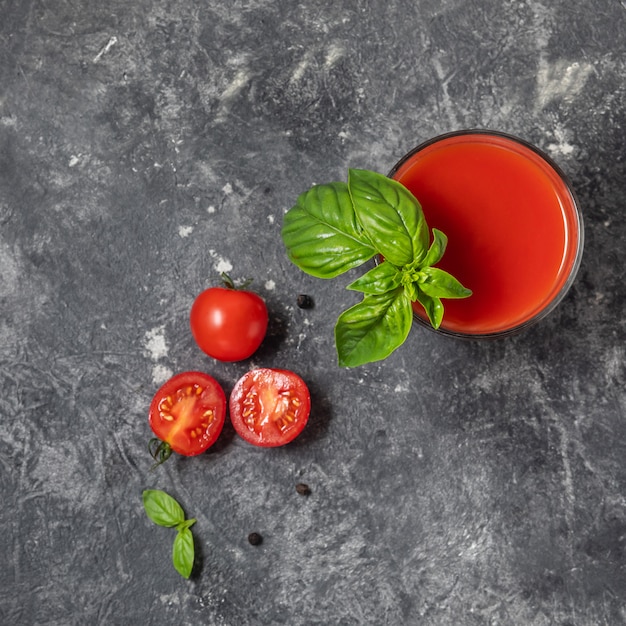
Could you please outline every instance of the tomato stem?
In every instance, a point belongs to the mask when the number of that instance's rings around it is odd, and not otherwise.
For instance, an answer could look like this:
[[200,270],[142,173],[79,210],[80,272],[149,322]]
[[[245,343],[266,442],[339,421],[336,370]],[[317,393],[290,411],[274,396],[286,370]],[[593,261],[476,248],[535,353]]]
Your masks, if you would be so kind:
[[253,279],[246,279],[241,285],[237,286],[235,284],[231,277],[226,273],[222,271],[221,278],[223,283],[226,288],[237,290],[243,290],[249,286],[253,281]]
[[151,468],[152,471],[167,460],[172,455],[172,449],[169,443],[163,441],[157,438],[152,438],[149,440],[148,447],[149,453],[156,462]]
[[223,272],[221,274],[221,278],[223,283],[225,287],[232,289],[235,289],[235,285],[233,280],[232,279],[227,273]]

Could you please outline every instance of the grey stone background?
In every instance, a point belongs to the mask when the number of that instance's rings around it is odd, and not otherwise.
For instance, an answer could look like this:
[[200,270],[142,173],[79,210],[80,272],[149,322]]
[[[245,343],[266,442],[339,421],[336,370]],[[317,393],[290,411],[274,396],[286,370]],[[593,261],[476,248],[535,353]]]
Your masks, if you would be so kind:
[[[293,625],[613,625],[626,623],[626,401],[625,382],[626,140],[626,3],[615,0],[306,0],[205,0],[0,0],[0,548],[0,623],[10,625],[138,624]],[[516,338],[487,343],[454,341],[416,326],[405,345],[384,362],[346,371],[336,367],[332,331],[336,316],[356,297],[343,289],[348,280],[327,282],[306,277],[287,261],[279,236],[282,215],[312,183],[344,180],[349,166],[387,171],[403,153],[428,137],[468,126],[514,133],[546,150],[572,178],[586,221],[586,251],[577,281],[562,305],[541,324]],[[149,472],[147,408],[154,391],[170,374],[195,368],[210,372],[229,391],[242,373],[256,364],[294,369],[308,381],[313,399],[312,419],[300,439],[284,448],[264,451],[244,444],[228,425],[218,444],[201,458],[176,458]],[[238,281],[250,277],[270,308],[270,332],[260,351],[248,362],[221,365],[198,352],[187,326],[193,298],[225,269]],[[172,532],[149,523],[140,500],[144,488],[162,488],[178,498],[195,524],[197,568],[187,582],[170,566]],[[304,311],[294,306],[298,292],[313,295],[315,308]],[[264,544],[253,547],[246,540],[251,530],[263,534]],[[293,486],[306,481],[313,493],[302,498]]]

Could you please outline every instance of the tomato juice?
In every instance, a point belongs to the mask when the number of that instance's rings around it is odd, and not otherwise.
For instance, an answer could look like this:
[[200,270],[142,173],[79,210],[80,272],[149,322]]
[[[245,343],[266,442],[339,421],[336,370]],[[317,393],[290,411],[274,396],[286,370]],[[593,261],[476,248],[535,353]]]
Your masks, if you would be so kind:
[[[571,286],[580,263],[583,245],[583,229],[581,212],[574,194],[564,176],[553,162],[530,144],[505,134],[489,131],[462,131],[441,136],[419,146],[403,158],[389,175],[405,185],[421,203],[429,227],[441,230],[448,236],[448,247],[438,267],[451,273],[474,293],[468,299],[443,299],[445,313],[439,330],[445,333],[459,336],[486,337],[512,334],[542,318],[556,306]],[[428,324],[425,312],[418,303],[414,303],[416,318]]]

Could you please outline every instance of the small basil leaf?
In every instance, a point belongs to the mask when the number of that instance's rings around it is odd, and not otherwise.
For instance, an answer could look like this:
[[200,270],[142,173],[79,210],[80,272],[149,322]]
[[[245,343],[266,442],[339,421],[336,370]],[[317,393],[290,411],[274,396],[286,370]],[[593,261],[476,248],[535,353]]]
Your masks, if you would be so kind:
[[409,282],[404,282],[403,285],[406,294],[408,298],[411,302],[417,300],[417,283]]
[[412,312],[411,302],[407,297],[402,287],[383,294],[366,295],[361,302],[346,310],[339,316],[335,329],[335,336],[339,365],[343,367],[353,367],[386,358],[406,340],[412,324]]
[[443,298],[465,298],[471,295],[472,291],[466,288],[453,276],[441,269],[432,267],[422,269],[420,273],[424,281],[420,280],[419,287],[424,293],[432,297]]
[[386,261],[384,261],[373,268],[349,285],[347,289],[361,292],[367,294],[381,294],[395,289],[400,286],[402,278],[401,272],[393,265]]
[[403,185],[383,175],[365,170],[349,170],[348,186],[357,218],[373,244],[386,260],[399,267],[404,266],[424,257],[427,253],[429,238],[428,228],[419,202]]
[[180,575],[186,578],[190,577],[193,566],[195,553],[193,536],[189,528],[185,528],[178,532],[174,540],[172,554],[173,565]]
[[448,240],[447,236],[440,230],[434,228],[432,229],[433,237],[433,241],[425,257],[420,264],[422,267],[426,267],[436,265],[444,255]]
[[339,182],[317,185],[300,195],[295,206],[285,213],[281,235],[290,260],[303,271],[318,278],[332,278],[360,265],[373,257],[376,252],[371,242],[360,225],[356,217],[347,184]]
[[157,525],[167,527],[173,527],[185,520],[185,516],[182,508],[176,500],[163,491],[159,490],[145,490],[142,495],[144,508],[149,518]]
[[418,288],[417,291],[417,301],[422,305],[426,312],[430,322],[434,329],[438,329],[443,318],[444,308],[439,298],[430,296],[425,293]]

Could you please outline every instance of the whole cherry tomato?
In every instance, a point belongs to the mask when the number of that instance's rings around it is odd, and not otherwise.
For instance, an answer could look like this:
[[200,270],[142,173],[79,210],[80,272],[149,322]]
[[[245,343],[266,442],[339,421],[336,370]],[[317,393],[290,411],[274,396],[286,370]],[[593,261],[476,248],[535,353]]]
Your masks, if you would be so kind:
[[238,361],[248,358],[258,349],[266,334],[268,323],[268,312],[264,300],[255,292],[230,287],[212,287],[199,294],[191,307],[190,322],[192,334],[200,349],[210,356],[221,361]]
[[211,376],[202,372],[188,371],[174,376],[161,386],[156,393],[149,408],[149,423],[156,437],[150,441],[150,450],[157,463],[165,461],[173,451],[186,456],[198,455],[214,444],[222,430],[226,413],[226,396],[220,384]]
[[266,368],[258,368],[248,372],[236,383],[231,393],[229,403],[231,421],[237,433],[248,442],[257,446],[274,447],[286,444],[296,438],[303,430],[308,420],[310,412],[310,394],[307,386],[300,376],[290,371]]

